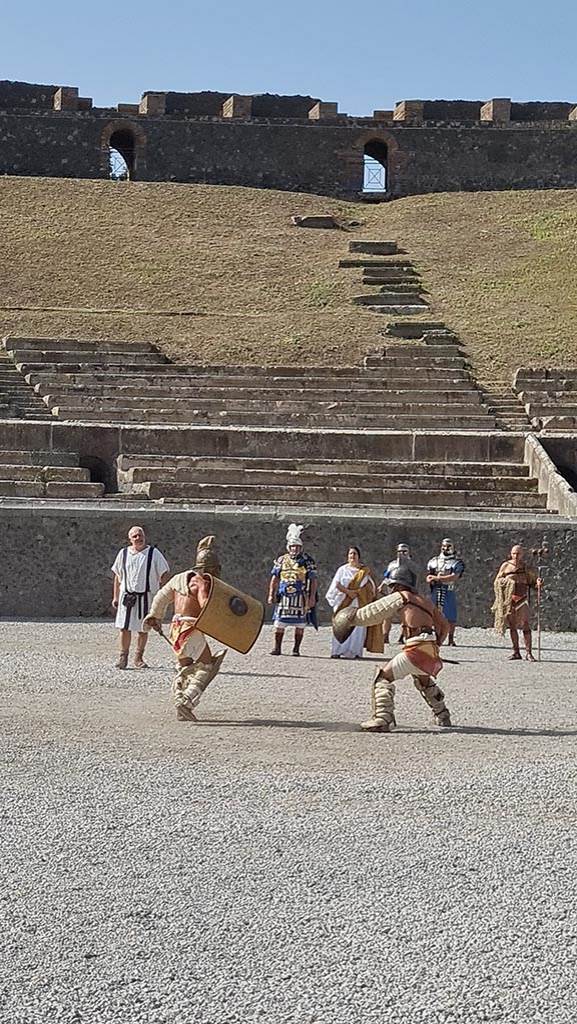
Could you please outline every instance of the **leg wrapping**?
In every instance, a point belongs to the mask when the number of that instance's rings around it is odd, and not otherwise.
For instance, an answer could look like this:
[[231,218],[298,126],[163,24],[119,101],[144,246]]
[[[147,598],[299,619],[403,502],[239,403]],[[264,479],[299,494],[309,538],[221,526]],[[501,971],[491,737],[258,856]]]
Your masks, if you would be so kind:
[[414,685],[433,712],[435,722],[440,725],[451,725],[449,709],[445,705],[445,694],[431,677],[413,677]]
[[361,728],[368,731],[390,731],[396,724],[394,712],[394,705],[395,685],[384,677],[382,670],[378,670],[373,683],[371,696],[373,717],[361,724]]
[[198,661],[181,666],[173,682],[173,693],[175,707],[187,707],[192,709],[198,704],[203,693],[219,671],[226,652],[222,651],[217,655],[212,657],[211,662]]

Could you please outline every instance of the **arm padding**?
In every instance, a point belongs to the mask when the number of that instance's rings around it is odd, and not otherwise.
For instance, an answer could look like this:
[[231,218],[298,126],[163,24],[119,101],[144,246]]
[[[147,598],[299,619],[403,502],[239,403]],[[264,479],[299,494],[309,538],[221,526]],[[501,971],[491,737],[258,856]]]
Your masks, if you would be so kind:
[[355,624],[363,627],[379,624],[383,622],[392,620],[397,612],[402,608],[404,603],[401,593],[393,593],[385,596],[362,607],[357,609],[354,620]]

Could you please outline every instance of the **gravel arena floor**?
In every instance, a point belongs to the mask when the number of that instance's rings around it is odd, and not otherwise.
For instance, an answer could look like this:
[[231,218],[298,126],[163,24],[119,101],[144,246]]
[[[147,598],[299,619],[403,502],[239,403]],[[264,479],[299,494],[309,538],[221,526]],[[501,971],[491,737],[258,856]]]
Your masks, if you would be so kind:
[[576,810],[575,788],[577,635],[545,635],[542,664],[510,663],[500,638],[484,630],[459,631],[458,666],[447,665],[440,678],[457,727],[441,731],[430,724],[426,707],[408,680],[398,685],[398,730],[391,735],[362,735],[355,724],[367,714],[373,659],[355,663],[328,660],[329,632],[306,636],[301,658],[269,658],[270,626],[246,659],[232,652],[199,708],[202,724],[177,723],[169,700],[170,653],[158,637],[150,638],[148,672],[114,670],[115,632],[111,623],[3,623],[1,737],[3,766],[0,1000],[0,1020],[12,1024],[137,1024],[365,1024],[490,1021],[559,1024],[577,1019]]

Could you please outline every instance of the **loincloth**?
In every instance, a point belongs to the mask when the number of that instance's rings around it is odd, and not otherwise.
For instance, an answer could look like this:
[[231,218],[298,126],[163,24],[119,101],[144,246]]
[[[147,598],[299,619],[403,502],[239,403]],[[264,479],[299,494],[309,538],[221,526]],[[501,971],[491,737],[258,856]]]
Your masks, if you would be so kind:
[[436,677],[444,666],[439,656],[439,649],[437,643],[432,639],[420,637],[415,637],[408,640],[402,651],[389,662],[388,668],[392,671],[394,680],[399,680],[409,675],[414,676],[429,676]]
[[202,653],[206,645],[204,634],[195,627],[196,620],[186,616],[175,615],[172,619],[169,636],[170,642],[177,656],[191,658],[196,661]]

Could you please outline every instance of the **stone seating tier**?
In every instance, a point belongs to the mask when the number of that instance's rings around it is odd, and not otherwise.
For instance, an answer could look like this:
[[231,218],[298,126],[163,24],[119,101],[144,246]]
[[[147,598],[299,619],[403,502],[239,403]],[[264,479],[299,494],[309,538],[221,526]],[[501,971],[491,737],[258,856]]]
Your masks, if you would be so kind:
[[577,368],[552,368],[548,369],[520,368],[515,375],[513,387],[516,394],[534,428],[544,428],[548,430],[573,430],[577,423]]
[[94,499],[104,497],[104,484],[97,482],[91,482],[89,470],[78,466],[78,456],[68,452],[49,451],[5,450],[0,453],[0,498],[49,498]]
[[[28,384],[55,418],[70,421],[129,423],[202,423],[218,425],[299,426],[315,429],[391,429],[400,428],[494,430],[496,420],[487,410],[452,333],[441,329],[428,331],[422,338],[411,343],[401,338],[367,361],[365,367],[265,367],[177,365],[146,343],[109,342],[103,350],[94,342],[60,342],[48,339],[6,338],[5,347]],[[418,373],[419,388],[414,385]]]
[[227,457],[121,455],[116,463],[119,489],[129,495],[139,494],[154,499],[190,501],[214,499],[221,503],[270,504],[291,502],[320,505],[370,505],[494,509],[545,510],[546,496],[537,494],[536,481],[529,476],[527,465],[513,462],[475,463],[418,462],[414,463],[377,460],[324,460]]

